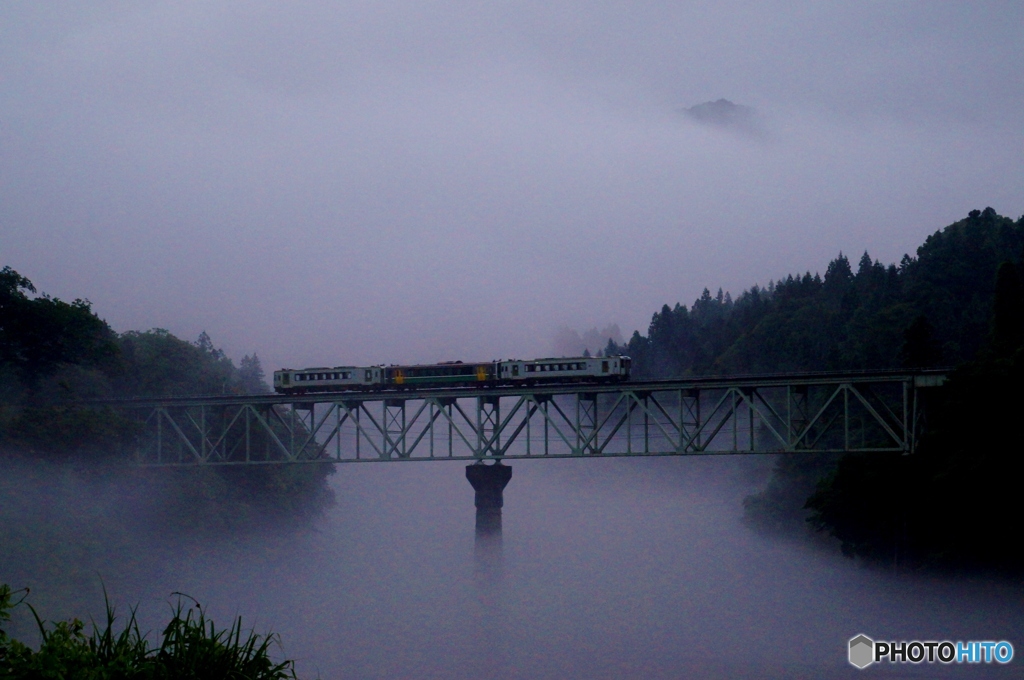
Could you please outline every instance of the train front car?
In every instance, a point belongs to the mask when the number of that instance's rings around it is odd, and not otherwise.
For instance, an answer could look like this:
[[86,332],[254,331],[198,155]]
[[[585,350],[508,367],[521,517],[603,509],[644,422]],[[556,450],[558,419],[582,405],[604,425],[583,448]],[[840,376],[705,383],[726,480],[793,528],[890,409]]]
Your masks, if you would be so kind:
[[439,387],[485,386],[496,382],[496,364],[492,362],[464,363],[459,361],[439,364],[400,366],[390,366],[385,369],[385,385],[401,389]]
[[331,368],[325,367],[300,369],[284,369],[273,372],[274,391],[284,394],[300,394],[314,392],[335,392],[339,391],[373,389],[381,386],[384,368],[380,367],[362,367],[345,366]]
[[576,357],[502,361],[499,365],[499,380],[506,383],[519,384],[582,382],[613,382],[629,379],[631,359],[625,356],[613,356],[611,357]]

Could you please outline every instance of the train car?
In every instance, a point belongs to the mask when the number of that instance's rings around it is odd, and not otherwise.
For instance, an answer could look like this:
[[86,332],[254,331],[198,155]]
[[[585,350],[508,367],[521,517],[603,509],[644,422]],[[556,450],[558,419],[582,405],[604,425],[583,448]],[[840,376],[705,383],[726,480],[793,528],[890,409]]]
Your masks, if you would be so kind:
[[461,362],[448,362],[439,364],[399,366],[389,366],[385,368],[384,384],[402,389],[418,387],[482,386],[496,381],[496,362],[465,363]]
[[383,382],[384,368],[380,366],[361,367],[347,366],[338,367],[320,367],[297,370],[293,369],[283,369],[274,372],[273,381],[274,390],[279,393],[331,392],[355,389],[370,389],[381,386]]
[[615,382],[629,379],[631,361],[628,356],[607,357],[570,357],[490,362],[451,362],[436,364],[357,367],[351,366],[277,370],[273,378],[275,391],[284,394],[300,394],[312,392],[338,392],[352,390],[398,389],[456,387],[485,387],[503,384],[542,384]]
[[625,356],[614,356],[610,357],[587,357],[549,358],[529,360],[513,360],[500,362],[498,372],[500,381],[515,384],[531,384],[547,382],[555,383],[574,382],[611,382],[628,379],[630,373],[631,359]]

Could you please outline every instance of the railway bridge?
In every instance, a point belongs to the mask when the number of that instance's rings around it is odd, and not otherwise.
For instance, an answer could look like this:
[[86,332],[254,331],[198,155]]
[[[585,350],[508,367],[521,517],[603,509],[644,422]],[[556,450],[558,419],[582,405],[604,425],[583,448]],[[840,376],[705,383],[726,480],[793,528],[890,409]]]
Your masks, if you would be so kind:
[[682,379],[595,384],[584,383],[337,392],[299,395],[256,395],[152,398],[102,402],[123,412],[138,425],[131,455],[140,466],[268,465],[459,460],[471,462],[466,474],[477,492],[478,521],[480,509],[500,512],[502,490],[512,474],[503,460],[627,456],[684,456],[872,452],[909,455],[915,453],[924,415],[927,391],[944,383],[944,371],[924,371],[840,372]]
[[532,458],[854,452],[915,452],[923,414],[923,392],[944,382],[944,371],[883,371],[702,378],[596,384],[571,383],[560,385],[361,391],[292,395],[246,395],[109,400],[99,403],[122,411],[138,425],[131,457],[141,466],[245,465],[462,460],[477,462]]

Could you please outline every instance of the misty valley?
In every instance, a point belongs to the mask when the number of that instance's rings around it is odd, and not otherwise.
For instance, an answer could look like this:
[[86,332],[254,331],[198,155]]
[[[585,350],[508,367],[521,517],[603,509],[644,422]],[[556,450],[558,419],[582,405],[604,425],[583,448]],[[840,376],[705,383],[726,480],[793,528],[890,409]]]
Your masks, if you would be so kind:
[[[610,678],[633,677],[825,678],[854,676],[844,644],[866,630],[893,639],[1022,640],[1023,563],[1017,541],[1024,517],[1017,488],[1024,472],[1020,384],[1024,374],[1024,218],[1014,221],[988,208],[937,231],[897,265],[839,255],[819,274],[793,275],[731,295],[722,291],[656,311],[645,333],[603,338],[600,350],[571,364],[581,375],[590,362],[633,362],[622,382],[838,371],[940,370],[944,381],[921,401],[921,433],[914,453],[870,452],[520,460],[482,472],[455,460],[421,464],[331,465],[328,456],[302,464],[142,466],[131,455],[145,431],[114,399],[267,397],[273,393],[256,353],[234,362],[205,332],[193,343],[162,329],[116,332],[83,299],[68,302],[40,293],[25,275],[5,266],[0,280],[0,584],[0,677],[39,677],[42,668],[76,669],[118,662],[136,669],[122,677],[182,677],[188,664],[204,666],[211,677],[281,677]],[[1012,677],[1020,661],[941,668],[950,677]],[[269,407],[263,443],[295,435],[295,412]],[[928,667],[883,665],[873,669],[888,677],[928,677]],[[316,443],[313,409],[301,433]]]

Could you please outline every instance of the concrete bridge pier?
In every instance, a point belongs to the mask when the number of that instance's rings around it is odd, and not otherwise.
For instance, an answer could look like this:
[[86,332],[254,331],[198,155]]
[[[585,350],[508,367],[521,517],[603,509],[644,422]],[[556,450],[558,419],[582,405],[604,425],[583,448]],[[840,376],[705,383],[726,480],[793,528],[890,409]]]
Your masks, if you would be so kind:
[[476,524],[476,532],[477,540],[495,538],[500,540],[502,524],[501,517],[503,502],[503,490],[512,477],[512,468],[503,464],[499,461],[490,466],[479,461],[466,467],[466,477],[475,490]]

